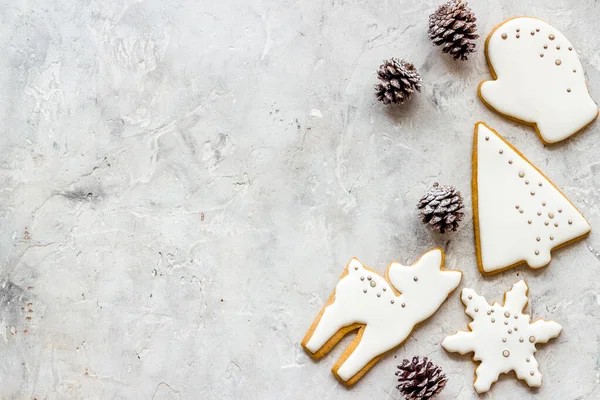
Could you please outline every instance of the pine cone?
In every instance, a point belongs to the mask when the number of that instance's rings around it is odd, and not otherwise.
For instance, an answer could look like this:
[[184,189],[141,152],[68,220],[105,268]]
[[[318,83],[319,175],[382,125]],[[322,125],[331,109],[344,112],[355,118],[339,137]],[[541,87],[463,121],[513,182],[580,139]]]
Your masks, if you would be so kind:
[[476,33],[477,27],[475,22],[476,18],[469,7],[467,7],[468,3],[462,3],[461,0],[451,0],[440,6],[436,12],[430,15],[429,20],[429,38],[433,41],[434,45],[443,46],[442,51],[445,53],[449,53],[456,59],[467,60],[469,53],[475,52],[476,45],[473,41],[479,37]]
[[417,206],[421,211],[419,215],[423,223],[431,225],[432,229],[437,230],[442,234],[448,231],[456,231],[464,215],[460,210],[464,207],[463,198],[460,192],[451,186],[441,186],[436,182],[426,195],[422,197]]
[[413,357],[412,362],[406,359],[404,360],[402,365],[398,365],[398,370],[395,374],[398,378],[398,382],[397,389],[404,395],[407,400],[423,400],[432,399],[443,390],[447,382],[447,379],[441,368],[434,364],[425,357],[421,360],[417,357]]
[[378,78],[382,83],[375,85],[376,95],[377,99],[381,101],[385,104],[396,103],[404,103],[405,100],[409,100],[412,94],[415,90],[420,92],[421,86],[421,78],[415,67],[411,64],[402,60],[394,58],[390,60],[384,60],[378,71]]

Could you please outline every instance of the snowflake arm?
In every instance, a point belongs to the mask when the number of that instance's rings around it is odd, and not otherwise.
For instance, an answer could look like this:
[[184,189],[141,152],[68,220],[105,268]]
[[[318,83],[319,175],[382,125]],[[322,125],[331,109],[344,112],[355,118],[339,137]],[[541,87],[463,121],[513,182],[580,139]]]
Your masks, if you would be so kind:
[[528,288],[526,282],[522,280],[513,285],[510,291],[506,293],[505,298],[505,302],[504,307],[510,310],[514,314],[521,313],[527,304],[528,300],[527,296]]
[[500,373],[495,367],[488,363],[482,362],[477,368],[475,372],[476,378],[474,383],[474,387],[477,393],[483,393],[488,391],[491,387],[491,385],[497,381]]
[[463,355],[470,352],[475,352],[475,347],[473,332],[459,331],[456,334],[446,337],[442,343],[444,349],[450,352],[457,352]]
[[518,379],[523,380],[531,387],[540,387],[542,382],[542,376],[538,368],[538,362],[532,354],[529,358],[530,361],[524,364],[524,363],[517,364],[514,369]]
[[545,321],[540,319],[536,321],[529,325],[529,329],[530,333],[535,339],[535,343],[547,343],[550,339],[555,338],[559,335],[562,329],[561,325],[553,321]]
[[484,313],[489,307],[489,306],[486,300],[483,296],[479,296],[475,291],[471,289],[466,288],[462,290],[461,297],[462,301],[465,306],[465,313],[471,317],[472,319],[476,320],[479,315],[480,310]]

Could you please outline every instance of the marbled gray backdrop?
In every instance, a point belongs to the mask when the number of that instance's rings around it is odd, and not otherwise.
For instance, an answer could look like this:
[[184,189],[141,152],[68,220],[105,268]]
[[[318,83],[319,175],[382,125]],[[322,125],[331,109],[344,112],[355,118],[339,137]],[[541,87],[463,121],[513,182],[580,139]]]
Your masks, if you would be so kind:
[[[537,352],[545,379],[542,389],[532,390],[505,375],[483,399],[600,399],[600,236],[594,233],[584,241],[556,253],[552,264],[538,272],[520,268],[484,279],[476,269],[470,204],[471,138],[474,122],[487,121],[540,166],[585,214],[595,230],[600,230],[600,122],[563,144],[545,148],[531,129],[503,119],[485,108],[475,95],[478,82],[490,76],[481,50],[465,64],[449,59],[427,41],[427,20],[439,1],[394,0],[260,1],[1,0],[0,8],[0,373],[0,399],[398,399],[393,372],[400,359],[414,355],[429,356],[446,370],[450,383],[440,399],[476,399],[472,386],[474,365],[467,356],[448,355],[440,346],[442,338],[467,324],[457,292],[403,346],[377,364],[355,387],[347,391],[329,372],[348,339],[320,362],[313,362],[300,347],[301,338],[330,293],[351,255],[382,271],[391,260],[409,263],[436,244],[447,250],[447,265],[464,271],[463,283],[494,301],[519,278],[530,283],[533,316],[554,319],[565,327],[560,337]],[[600,99],[599,1],[472,1],[482,37],[503,20],[516,15],[535,15],[559,27],[579,49],[593,98]],[[461,231],[447,236],[434,235],[416,219],[415,202],[434,181],[458,186],[470,205]],[[402,57],[415,63],[424,78],[423,92],[405,107],[387,108],[374,101],[375,72],[383,58]]]

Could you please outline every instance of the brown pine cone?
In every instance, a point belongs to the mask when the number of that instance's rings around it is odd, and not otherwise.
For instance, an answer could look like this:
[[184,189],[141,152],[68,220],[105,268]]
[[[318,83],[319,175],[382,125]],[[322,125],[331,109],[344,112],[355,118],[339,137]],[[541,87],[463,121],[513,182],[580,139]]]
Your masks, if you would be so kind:
[[436,182],[430,190],[422,197],[417,206],[421,211],[419,215],[424,224],[429,224],[433,230],[437,230],[442,234],[448,231],[456,231],[464,215],[461,211],[464,206],[462,194],[452,186],[441,186]]
[[405,100],[409,100],[412,94],[415,90],[420,92],[421,86],[421,78],[415,67],[404,60],[400,60],[393,58],[390,60],[384,60],[378,71],[378,78],[382,83],[375,85],[376,95],[377,99],[381,101],[385,104],[396,103],[404,103]]
[[430,15],[429,20],[429,37],[436,46],[442,46],[443,53],[450,53],[456,59],[467,60],[469,54],[475,52],[476,45],[473,41],[479,37],[476,33],[477,27],[475,22],[476,18],[469,7],[467,7],[468,3],[462,3],[461,0],[451,0],[440,6],[436,12]]
[[413,357],[412,361],[405,359],[402,364],[397,366],[398,370],[395,374],[398,378],[398,383],[397,388],[404,396],[408,400],[425,400],[432,399],[443,390],[447,382],[447,378],[440,367],[435,365],[425,357],[421,360],[417,357]]

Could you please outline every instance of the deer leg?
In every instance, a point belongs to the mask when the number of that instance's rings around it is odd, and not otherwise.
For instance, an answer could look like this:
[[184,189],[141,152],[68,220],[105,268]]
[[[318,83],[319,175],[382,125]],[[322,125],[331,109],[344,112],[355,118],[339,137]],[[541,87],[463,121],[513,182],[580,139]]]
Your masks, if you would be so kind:
[[342,362],[338,369],[334,371],[338,377],[345,381],[349,380],[358,373],[372,360],[390,349],[387,345],[386,341],[376,337],[377,329],[367,325],[364,329],[363,333],[355,338],[350,347],[358,340],[358,344],[352,352],[346,357],[347,350],[338,360],[338,364]]
[[311,353],[315,353],[329,341],[340,329],[353,323],[354,321],[345,316],[341,309],[342,306],[338,303],[335,302],[326,307],[308,341],[305,346]]

